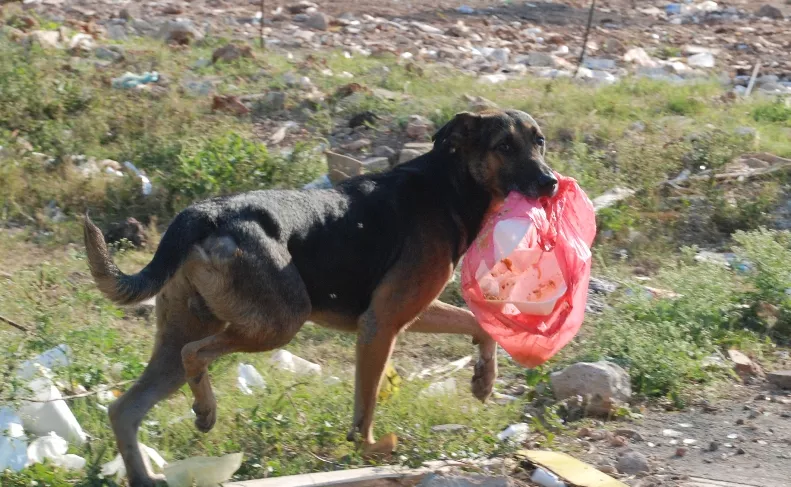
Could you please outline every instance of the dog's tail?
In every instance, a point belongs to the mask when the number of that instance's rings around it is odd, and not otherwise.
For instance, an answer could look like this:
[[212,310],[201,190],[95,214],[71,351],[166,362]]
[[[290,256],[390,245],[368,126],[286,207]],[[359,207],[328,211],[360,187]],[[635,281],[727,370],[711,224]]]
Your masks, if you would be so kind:
[[91,273],[100,291],[111,300],[120,304],[134,304],[155,296],[186,260],[192,246],[210,233],[213,225],[208,225],[204,218],[197,218],[187,210],[176,217],[164,235],[151,262],[136,274],[128,275],[120,271],[111,258],[102,233],[86,214],[84,222],[84,240]]

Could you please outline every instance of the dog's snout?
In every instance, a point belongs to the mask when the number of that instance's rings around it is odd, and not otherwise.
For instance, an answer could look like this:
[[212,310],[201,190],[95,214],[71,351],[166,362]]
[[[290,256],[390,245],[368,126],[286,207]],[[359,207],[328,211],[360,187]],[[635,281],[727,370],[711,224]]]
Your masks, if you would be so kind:
[[554,175],[550,174],[542,173],[538,178],[538,182],[537,180],[539,190],[542,196],[554,196],[557,190],[558,184],[558,180]]

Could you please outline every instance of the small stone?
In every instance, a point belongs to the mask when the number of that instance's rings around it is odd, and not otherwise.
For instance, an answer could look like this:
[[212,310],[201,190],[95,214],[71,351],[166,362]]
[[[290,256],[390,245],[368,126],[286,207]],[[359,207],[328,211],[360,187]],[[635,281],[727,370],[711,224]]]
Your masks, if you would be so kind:
[[341,146],[342,149],[350,151],[358,151],[368,147],[371,145],[371,140],[363,138],[351,142]]
[[610,362],[602,361],[594,363],[587,363],[583,362],[571,365],[562,371],[551,374],[550,379],[552,390],[556,399],[561,400],[573,397],[581,396],[587,400],[587,413],[595,415],[608,415],[616,408],[618,403],[626,403],[631,397],[631,388],[629,374],[618,365]]
[[320,12],[316,12],[312,14],[309,14],[305,20],[305,25],[310,28],[321,31],[326,31],[329,27],[329,21],[328,17],[324,14]]
[[458,37],[468,37],[471,32],[470,28],[463,23],[460,21],[446,30],[445,34],[449,36]]
[[289,5],[286,8],[290,13],[294,15],[307,12],[309,10],[318,8],[318,4],[308,1],[302,1]]
[[247,45],[228,44],[215,50],[212,55],[212,63],[223,62],[229,62],[244,58],[251,59],[255,57],[253,52],[251,46]]
[[95,49],[94,54],[98,59],[109,60],[109,61],[118,62],[124,59],[124,52],[122,47],[118,46],[101,46]]
[[616,465],[618,471],[624,474],[633,475],[650,472],[650,466],[645,455],[635,451],[627,451],[620,456]]
[[195,28],[191,21],[187,20],[167,20],[160,28],[158,36],[169,44],[187,45],[195,41],[203,40],[203,34]]
[[217,111],[229,113],[239,116],[248,114],[250,110],[247,106],[243,104],[237,96],[229,95],[214,95],[212,101],[212,111]]
[[326,155],[328,167],[329,169],[328,176],[332,183],[335,184],[348,178],[362,174],[363,167],[361,162],[351,157],[328,151],[327,150]]
[[374,125],[379,117],[374,113],[370,111],[365,111],[355,115],[350,118],[348,125],[351,129],[352,128],[370,125]]
[[718,450],[719,448],[719,443],[715,441],[711,441],[709,444],[707,451],[712,452],[714,452]]
[[418,115],[411,115],[407,123],[406,130],[407,136],[413,139],[426,139],[434,132],[435,128],[433,122],[422,116]]
[[603,58],[592,58],[586,57],[583,61],[583,65],[588,68],[594,70],[610,70],[615,69],[616,65],[615,60]]
[[146,247],[148,240],[148,236],[146,230],[140,222],[134,218],[130,217],[123,222],[116,224],[105,234],[105,242],[108,244],[114,244],[125,240],[132,244],[135,248],[142,248]]
[[419,22],[412,22],[412,25],[422,32],[429,34],[443,34],[443,31],[440,29],[431,25]]
[[617,39],[613,38],[609,38],[602,44],[603,51],[608,54],[617,54],[619,55],[625,51],[625,47],[622,42]]
[[530,52],[524,60],[524,64],[535,67],[555,67],[557,63],[555,59],[551,54],[543,52]]
[[458,424],[445,424],[441,425],[432,426],[431,430],[435,432],[454,432],[463,430],[467,428],[466,426]]
[[628,444],[628,443],[627,439],[622,436],[614,436],[611,438],[609,443],[611,447],[617,448],[622,447]]
[[386,146],[378,146],[373,149],[373,155],[379,157],[383,157],[392,158],[396,156],[396,151],[390,147]]
[[791,370],[785,370],[783,371],[777,371],[768,373],[767,377],[769,382],[775,386],[782,389],[791,389]]
[[619,473],[616,467],[609,465],[601,465],[596,468],[603,473],[611,475],[615,475]]
[[760,17],[764,17],[776,20],[783,20],[784,18],[782,11],[776,7],[768,4],[765,4],[759,8],[756,12],[756,16]]
[[578,430],[577,434],[577,438],[588,438],[591,436],[591,432],[590,428],[586,427],[583,427]]
[[682,447],[680,447],[676,449],[675,456],[680,457],[684,457],[686,456],[688,452],[688,448]]
[[616,429],[614,432],[615,435],[621,436],[637,442],[644,441],[643,437],[638,431],[630,429]]

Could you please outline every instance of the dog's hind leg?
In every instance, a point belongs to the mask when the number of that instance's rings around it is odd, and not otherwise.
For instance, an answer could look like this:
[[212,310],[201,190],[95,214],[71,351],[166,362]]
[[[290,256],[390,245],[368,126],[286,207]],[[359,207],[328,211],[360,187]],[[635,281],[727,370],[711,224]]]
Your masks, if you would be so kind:
[[439,301],[434,301],[406,331],[414,332],[467,335],[473,337],[473,342],[479,346],[479,358],[475,366],[472,382],[472,391],[474,396],[482,401],[486,401],[492,392],[494,383],[497,377],[496,343],[481,327],[471,312]]
[[196,414],[195,426],[201,431],[207,432],[214,426],[216,419],[216,402],[208,374],[208,366],[221,355],[237,352],[263,352],[282,347],[290,341],[310,315],[310,299],[304,284],[285,247],[272,240],[255,224],[240,222],[237,227],[231,229],[234,236],[212,237],[204,242],[197,258],[191,259],[184,268],[190,281],[196,288],[213,314],[229,324],[225,329],[211,336],[185,345],[180,352],[188,384],[194,395],[193,409]]

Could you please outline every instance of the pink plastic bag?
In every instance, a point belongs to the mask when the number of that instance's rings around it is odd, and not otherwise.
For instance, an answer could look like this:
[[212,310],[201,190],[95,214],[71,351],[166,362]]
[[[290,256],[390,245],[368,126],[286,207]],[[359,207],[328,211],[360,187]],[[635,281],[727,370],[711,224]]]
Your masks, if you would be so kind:
[[464,257],[462,268],[462,295],[483,328],[518,362],[527,367],[535,367],[547,361],[576,335],[584,318],[591,265],[591,246],[596,233],[595,214],[592,204],[574,179],[558,175],[559,189],[555,197],[530,200],[517,193],[511,193],[500,208],[487,218],[479,235]]

